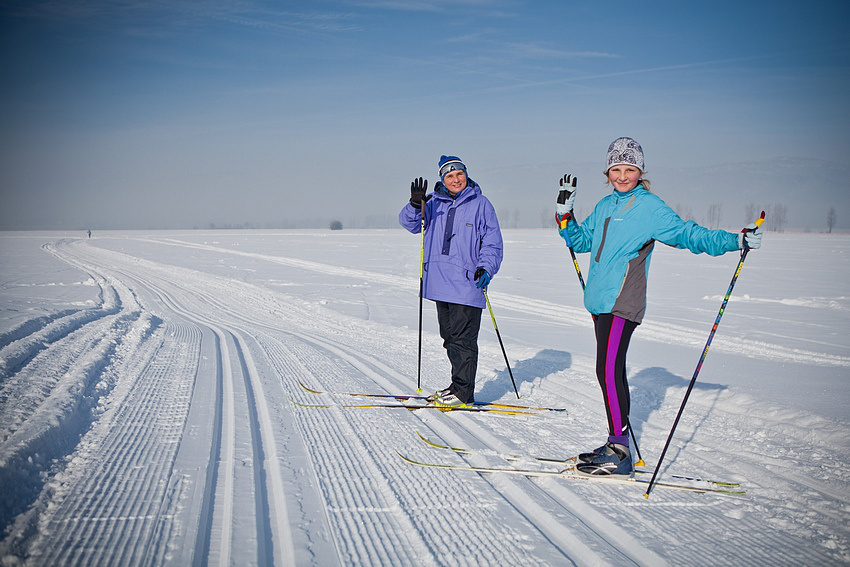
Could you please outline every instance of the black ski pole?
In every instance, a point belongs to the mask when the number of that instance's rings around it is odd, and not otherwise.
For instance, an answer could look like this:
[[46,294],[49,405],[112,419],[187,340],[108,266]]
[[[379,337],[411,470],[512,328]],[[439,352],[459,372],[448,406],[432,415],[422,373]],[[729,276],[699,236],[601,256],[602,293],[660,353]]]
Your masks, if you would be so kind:
[[626,422],[629,430],[630,435],[636,451],[638,460],[635,462],[635,466],[644,466],[645,464],[642,458],[639,448],[637,440],[633,432],[633,429],[630,423],[630,419],[627,418]]
[[[423,290],[424,268],[424,235],[426,223],[425,220],[425,199],[423,194],[420,211],[421,212],[420,231],[421,239],[420,254],[419,293],[419,330],[418,353],[417,382],[417,392],[422,393],[421,382],[422,343],[423,313]],[[425,187],[427,190],[427,180]]]
[[482,289],[485,299],[494,327],[506,364],[517,398],[520,399],[520,397],[511,369],[510,365],[496,321],[486,290],[487,289]]
[[[697,365],[667,439],[664,447],[657,463],[653,474],[644,496],[648,499],[650,493],[653,487],[660,470],[662,462],[668,449],[676,428],[684,410],[686,404],[696,381],[720,321],[723,315],[734,286],[742,269],[745,259],[749,251],[749,247],[744,240],[740,259],[721,306]],[[760,218],[755,221],[756,229],[764,222],[766,212],[762,211]],[[743,232],[749,231],[745,228]]]
[[[572,192],[568,189],[562,189],[559,193],[558,202],[564,204],[574,191],[577,185],[577,177],[566,175],[560,181],[560,187],[573,187]],[[566,241],[583,293],[586,287],[577,259],[575,252],[568,234],[566,232]],[[635,464],[637,467],[646,465],[642,458],[638,443],[629,420],[627,418],[627,424],[637,455],[638,460]],[[561,229],[565,229],[568,223],[574,216],[569,212],[560,217],[556,213],[556,221]]]

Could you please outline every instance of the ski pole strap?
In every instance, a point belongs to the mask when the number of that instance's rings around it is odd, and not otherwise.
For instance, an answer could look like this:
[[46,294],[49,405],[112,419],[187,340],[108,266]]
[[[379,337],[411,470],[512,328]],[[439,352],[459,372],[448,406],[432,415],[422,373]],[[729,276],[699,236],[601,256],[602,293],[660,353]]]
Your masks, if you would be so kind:
[[569,212],[560,217],[556,213],[555,217],[560,229],[562,230],[566,228],[569,221],[572,217],[571,213]]

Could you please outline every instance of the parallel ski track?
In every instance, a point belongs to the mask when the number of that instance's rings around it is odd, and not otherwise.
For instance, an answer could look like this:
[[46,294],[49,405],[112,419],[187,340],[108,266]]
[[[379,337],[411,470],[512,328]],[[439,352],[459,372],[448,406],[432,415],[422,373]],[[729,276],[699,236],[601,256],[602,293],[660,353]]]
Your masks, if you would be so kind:
[[[257,540],[257,564],[294,564],[294,557],[289,530],[286,499],[282,483],[270,411],[256,367],[240,330],[229,325],[200,315],[204,310],[187,308],[180,304],[174,293],[168,294],[162,289],[162,284],[148,280],[142,284],[157,291],[173,312],[212,330],[216,336],[224,371],[223,387],[222,432],[220,436],[224,441],[222,455],[223,470],[219,471],[218,478],[221,488],[216,499],[219,518],[216,524],[219,546],[217,564],[226,565],[244,559],[232,556],[232,540],[240,537]],[[254,526],[248,533],[233,532],[233,528],[245,523],[245,515],[239,503],[253,493],[254,508],[253,519],[247,523]],[[202,302],[217,303],[223,310],[227,307],[219,298],[201,291],[202,285],[192,288],[191,294]],[[252,463],[252,474],[248,483],[236,466],[238,460]],[[242,454],[237,446],[239,439],[250,438],[250,454]],[[181,280],[170,282],[177,289],[181,289]],[[277,544],[273,550],[264,546],[271,542]],[[217,553],[211,549],[211,562]],[[244,427],[243,418],[247,418],[247,428]],[[238,411],[237,404],[245,409]],[[240,435],[239,429],[247,429]]]
[[[210,563],[229,564],[238,559],[232,556],[232,542],[234,537],[242,537],[262,542],[276,542],[276,549],[266,549],[263,544],[257,547],[257,563],[262,564],[290,564],[294,562],[286,517],[286,503],[280,476],[268,407],[251,356],[238,332],[221,326],[201,315],[206,310],[182,307],[181,302],[188,297],[200,295],[198,290],[183,290],[183,280],[178,279],[169,285],[160,270],[155,284],[153,276],[144,275],[144,269],[128,271],[125,267],[119,268],[125,258],[120,253],[100,253],[110,258],[111,270],[157,295],[162,304],[179,316],[197,325],[209,328],[216,335],[224,372],[223,385],[221,431],[214,436],[223,440],[221,469],[215,475],[219,486],[215,494],[213,537],[200,533],[198,537],[209,541]],[[247,433],[239,437],[251,439],[249,454],[241,455],[237,446],[237,430],[243,422],[237,420],[236,410],[237,397],[248,421]],[[248,480],[235,465],[237,460],[252,462],[253,476]],[[253,519],[246,521],[244,514],[244,503],[246,498],[254,501]],[[252,533],[234,534],[232,527],[236,526],[253,525]],[[173,286],[174,291],[166,291],[165,286]],[[237,509],[241,520],[236,522]],[[241,479],[237,490],[236,479]]]
[[[198,320],[188,312],[168,293],[159,286],[148,281],[143,284],[156,295],[161,303],[174,313],[189,316],[189,320],[209,330],[214,335],[216,360],[219,369],[216,382],[221,392],[216,399],[213,439],[219,442],[221,446],[212,448],[214,458],[207,479],[209,485],[206,490],[202,515],[200,519],[194,551],[203,555],[194,557],[194,564],[208,564],[228,565],[232,563],[231,548],[233,537],[235,498],[235,473],[237,457],[236,406],[236,390],[240,380],[234,375],[233,353],[229,335],[219,327]],[[251,447],[256,443],[252,437]]]
[[[318,474],[327,473],[326,488],[332,491],[330,500],[337,503],[330,512],[333,522],[342,532],[342,537],[338,539],[340,557],[345,561],[373,563],[413,564],[417,558],[430,556],[440,557],[453,555],[451,540],[446,537],[436,540],[440,542],[436,547],[433,539],[424,537],[430,528],[416,527],[410,514],[418,514],[422,504],[416,500],[416,495],[392,490],[376,490],[400,474],[407,478],[406,485],[415,484],[420,475],[385,459],[380,445],[352,449],[357,458],[341,460],[339,455],[329,451],[325,467],[321,462],[316,463]],[[360,421],[359,431],[373,427],[374,418],[354,420],[346,416],[337,416],[328,422],[326,413],[304,413],[304,419],[317,421],[322,427],[304,427],[301,432],[309,437],[312,431],[326,433],[340,427],[336,434],[352,438],[369,440],[369,435],[350,435],[351,421]],[[464,511],[462,521],[469,525],[479,523],[479,531],[489,534],[490,544],[477,547],[478,558],[487,564],[505,560],[505,550],[497,552],[499,543],[506,536],[500,531],[490,532],[490,527],[500,524],[491,521],[482,525],[477,519],[480,515],[480,509],[471,514]],[[283,351],[283,356],[277,358],[279,364],[288,365],[303,374],[304,369],[299,360],[315,361],[317,344],[324,351],[334,346],[323,338],[304,332],[295,332],[296,344],[290,348],[303,349],[305,341],[310,352],[305,356],[294,356]],[[377,483],[364,492],[364,487],[354,490],[339,478],[340,468],[348,464],[376,469],[365,475],[359,472],[350,476],[355,478],[370,477],[388,480]],[[218,296],[208,295],[203,299],[215,306],[214,312],[232,321],[246,318],[244,308],[236,311]],[[358,516],[371,510],[392,515],[399,525],[396,529],[385,531],[385,522],[364,522],[357,520]],[[273,342],[257,330],[263,328],[262,320],[248,316],[245,325],[251,325],[255,339],[266,342],[266,349],[271,352]],[[325,322],[322,337],[347,334],[351,330],[340,324]],[[397,389],[403,383],[400,374],[373,359],[370,364],[380,364],[385,371],[396,375],[396,380],[383,380],[384,385]],[[332,359],[355,360],[348,351],[332,350]],[[586,548],[577,538],[569,543],[579,546],[579,551],[571,555],[588,556]],[[271,321],[278,326],[277,315],[293,310],[282,305],[276,305],[277,316]],[[518,555],[514,558],[516,562],[522,562],[525,552],[520,548],[514,548]],[[440,484],[440,478],[433,477],[431,490],[438,491]],[[394,495],[393,499],[375,509],[374,502],[386,501],[386,495]],[[338,361],[329,373],[328,377],[338,373]],[[290,391],[301,390],[292,378]],[[363,529],[364,525],[369,531],[360,534],[351,528]],[[457,522],[447,520],[446,533],[451,533],[449,525]],[[409,535],[421,534],[419,540],[411,540]],[[353,542],[364,548],[347,548]],[[546,523],[556,526],[558,522],[553,520]],[[290,372],[289,376],[299,376]]]
[[[601,557],[609,557],[611,550],[583,550],[584,541],[594,541],[592,534],[598,532],[596,539],[609,541],[615,547],[623,533],[593,507],[595,491],[582,488],[570,489],[552,479],[529,481],[532,485],[545,487],[544,494],[522,492],[510,503],[523,513],[552,541],[569,556],[595,562]],[[404,368],[410,363],[407,359],[382,362],[371,356],[370,364],[357,364],[358,355],[375,350],[368,340],[356,341],[347,323],[337,323],[332,318],[316,323],[322,331],[312,334],[301,329],[295,331],[295,335],[306,341],[319,342],[338,350],[331,352],[334,358],[340,358],[340,349],[352,357],[348,362],[388,392],[408,391],[414,368]],[[689,415],[689,425],[683,424],[677,439],[679,449],[668,455],[668,464],[675,462],[677,453],[694,438],[695,432],[700,429],[699,444],[710,443],[701,447],[702,451],[689,450],[687,454],[689,467],[710,474],[726,472],[714,460],[714,456],[725,454],[722,443],[729,431],[722,427],[726,420],[717,418],[730,408],[720,402],[721,392],[717,397],[703,396],[691,400],[693,415]],[[667,546],[676,549],[682,542],[670,541],[666,534],[675,530],[664,511],[665,507],[686,505],[693,508],[691,515],[696,528],[725,538],[722,525],[717,522],[718,512],[712,508],[729,505],[709,500],[681,500],[654,494],[648,506],[625,506],[629,515],[634,510],[633,519],[635,524],[645,525],[647,517],[651,519],[647,530],[653,534],[653,547],[645,553],[641,551],[627,561],[644,562],[647,556],[653,563],[657,558],[655,550]],[[456,431],[458,422],[473,428],[486,420],[476,419],[471,420],[455,415],[453,426],[441,432],[440,428],[445,422],[438,417],[419,416],[415,417],[433,426],[432,430],[448,442],[478,443],[483,446],[502,451],[517,446],[521,447],[529,439],[539,439],[545,428],[541,429],[540,425],[529,426],[519,421],[512,421],[511,439],[495,438],[487,428],[477,434],[467,431]],[[500,295],[500,304],[545,319],[557,318],[559,324],[588,325],[586,313],[579,310],[565,318],[562,306],[517,297]],[[562,541],[563,525],[557,521],[538,519],[533,512],[525,512],[523,506],[546,501],[548,497],[556,497],[558,506],[569,510],[565,516],[576,522],[588,522],[586,539]],[[644,452],[650,455],[658,454],[679,400],[664,405],[661,417],[641,424],[644,442]],[[326,373],[312,367],[316,349],[308,348],[297,354],[300,361],[306,361],[309,376],[313,376],[324,390],[334,390],[363,387],[362,377],[356,377],[353,382],[340,383],[340,366],[331,362],[332,370]],[[846,365],[847,361],[801,351],[784,352],[759,345],[743,354],[757,358],[766,355],[771,359],[805,360],[809,363],[828,365]],[[692,344],[702,346],[705,333],[671,325],[656,325],[648,338],[667,343],[674,337],[679,341],[692,335]],[[741,455],[754,455],[750,462],[736,458],[728,462],[741,476],[739,480],[745,480],[750,469],[758,476],[763,448],[756,438],[752,438],[751,448],[742,450]],[[336,273],[337,267],[306,261],[249,254],[247,256],[325,273]],[[592,414],[598,413],[598,392],[591,378],[588,389],[570,387],[571,402],[575,396],[589,400]],[[782,538],[788,536],[787,532],[778,531],[764,536],[759,542],[764,552],[756,556],[771,557],[770,550],[782,545]],[[410,285],[391,276],[363,272],[358,275],[365,279],[386,285]],[[592,361],[574,358],[571,372],[594,377]],[[794,435],[804,435],[805,425],[799,433],[778,415],[776,421],[767,420],[766,427],[779,427]],[[276,314],[285,318],[294,311],[274,302]],[[810,481],[802,484],[813,484],[824,494],[836,493],[834,489]],[[840,508],[829,509],[823,513],[828,516],[846,517]],[[491,485],[498,487],[515,484],[513,480],[490,480]],[[374,428],[377,418],[371,416],[358,419]],[[199,245],[217,252],[244,254],[236,251]],[[735,431],[734,439],[748,439],[748,433]],[[630,549],[647,549],[639,542],[631,541]],[[784,487],[788,494],[796,492],[793,482]],[[363,335],[368,335],[372,327],[370,323],[364,323]],[[788,513],[790,523],[798,523],[802,520]],[[610,506],[609,499],[603,495],[601,506]],[[435,379],[426,377],[425,384],[433,383]],[[443,355],[441,351],[433,353],[439,360]],[[724,558],[714,557],[720,565],[724,563]],[[738,344],[730,352],[741,352]],[[554,384],[545,384],[543,389],[551,389]],[[556,444],[563,446],[565,439],[559,439]],[[558,518],[565,512],[555,512],[554,517]],[[675,397],[677,390],[670,390],[669,394]],[[815,552],[813,556],[829,557]],[[728,510],[731,515],[737,514],[736,510]],[[574,446],[582,447],[586,440]],[[753,562],[758,565],[759,560],[754,557]],[[706,557],[712,552],[706,549]],[[356,418],[348,418],[351,423]],[[381,451],[380,443],[376,450]],[[575,525],[569,529],[575,531]]]
[[[568,486],[556,479],[516,479],[484,474],[476,483],[440,470],[428,475],[391,464],[386,443],[398,443],[391,448],[410,449],[411,456],[424,455],[414,436],[423,426],[448,443],[509,452],[523,446],[524,438],[546,442],[545,425],[525,423],[528,418],[401,414],[391,417],[372,414],[350,415],[334,410],[296,410],[299,434],[310,451],[312,472],[330,504],[326,511],[340,563],[402,564],[439,563],[455,555],[449,536],[462,521],[479,539],[470,543],[472,562],[510,564],[528,559],[528,543],[494,528],[507,513],[523,516],[526,530],[534,530],[553,547],[546,559],[580,563],[664,564],[658,551],[682,544],[669,539],[666,507],[688,505],[694,528],[724,538],[724,528],[717,524],[719,502],[696,495],[692,499],[654,494],[649,504],[630,501],[635,490]],[[276,464],[274,428],[266,393],[270,383],[262,378],[251,353],[258,352],[276,369],[284,393],[305,396],[294,380],[308,375],[316,387],[332,391],[378,386],[391,393],[410,390],[411,362],[390,349],[383,356],[365,336],[376,327],[371,322],[315,319],[315,311],[282,302],[278,296],[250,285],[243,296],[236,292],[245,284],[199,273],[190,286],[189,271],[64,242],[61,257],[78,254],[157,294],[160,302],[181,317],[216,334],[224,377],[219,437],[222,441],[221,468],[213,473],[225,485],[215,491],[215,522],[200,521],[196,548],[210,550],[210,563],[229,564],[236,487],[227,485],[234,477],[236,403],[234,390],[238,384],[249,414],[252,457]],[[263,494],[254,502],[255,533],[273,534],[274,550],[258,550],[258,558],[287,564],[293,553],[287,546],[285,495],[271,464],[264,475],[255,461],[252,484]],[[697,415],[681,428],[682,445],[693,439],[699,424],[701,441],[715,427],[723,439],[723,411],[718,411],[717,399],[692,399]],[[134,540],[127,557],[169,534],[166,496],[157,493],[158,509],[139,516],[158,517],[155,530],[123,532],[124,539]],[[459,495],[434,515],[432,496],[455,484],[498,493],[504,501],[489,510],[478,507],[482,494]],[[786,475],[791,493],[796,482],[838,500],[838,506],[823,513],[834,518],[847,518],[847,498],[840,489]],[[596,508],[612,505],[611,493],[621,494],[622,513],[644,527],[640,540]],[[748,559],[754,564],[770,564],[769,547],[788,548],[786,531],[764,534]],[[500,295],[501,304],[535,312],[539,317],[552,318],[553,305]],[[659,418],[643,424],[643,437],[661,442],[673,408]],[[333,266],[250,254],[269,261],[294,262],[302,269],[335,270]],[[571,371],[593,377],[591,361],[575,360]],[[708,547],[704,554],[718,564],[735,564],[740,558],[714,556]],[[170,240],[169,244],[235,253],[226,249]],[[598,404],[593,387],[570,392]],[[742,475],[761,464],[758,458],[739,463]],[[808,548],[806,559],[829,561],[831,556]],[[374,478],[370,486],[352,486],[349,478]],[[439,369],[426,369],[426,384],[439,380]],[[511,432],[487,425],[511,418]],[[345,455],[337,453],[338,438],[351,439]],[[466,458],[472,464],[491,464],[484,455]],[[787,425],[767,415],[765,426]],[[657,335],[664,340],[681,329],[670,329]],[[573,324],[587,325],[586,314],[580,313]],[[754,456],[761,449],[758,439],[752,439]],[[297,322],[313,317],[309,330]],[[689,453],[689,461],[712,462]],[[367,517],[378,514],[386,520],[371,522]],[[746,438],[746,432],[735,432],[735,439]],[[848,362],[820,360],[820,365]],[[790,522],[796,521],[792,510],[786,511]],[[711,454],[721,448],[702,446]],[[642,447],[656,454],[660,447]],[[363,326],[353,334],[351,325]],[[789,425],[789,434],[799,434]]]
[[[83,449],[100,464],[93,473],[79,470],[73,461],[65,477],[78,480],[58,489],[62,496],[60,505],[44,515],[42,531],[49,535],[42,543],[38,559],[46,564],[92,564],[109,563],[132,564],[147,556],[156,530],[170,531],[160,524],[171,520],[163,506],[166,485],[161,481],[168,478],[173,454],[182,437],[183,415],[190,401],[191,382],[174,380],[176,370],[191,370],[191,353],[196,352],[199,335],[196,329],[185,326],[168,326],[163,330],[172,335],[169,341],[162,341],[161,333],[146,349],[137,351],[126,372],[140,376],[131,384],[119,385],[114,393],[111,414],[102,417],[96,428],[109,426],[102,436],[92,435],[83,440]],[[91,494],[101,494],[103,498],[91,499]],[[78,467],[89,466],[86,461]],[[145,435],[153,430],[156,435]]]
[[[342,562],[367,563],[403,564],[410,562],[410,558],[421,554],[411,555],[411,547],[416,548],[416,543],[405,539],[399,540],[404,534],[415,533],[410,524],[405,524],[404,514],[398,503],[390,503],[375,509],[371,502],[382,499],[382,491],[366,492],[361,489],[354,490],[345,480],[348,475],[358,479],[365,475],[357,471],[338,479],[342,466],[347,465],[377,467],[379,462],[374,458],[374,448],[357,450],[357,459],[341,459],[339,454],[329,451],[315,463],[316,468],[327,473],[327,478],[319,479],[339,502],[331,511],[331,516],[341,515],[342,521],[332,521],[341,531],[342,537],[338,538],[339,554]],[[303,370],[299,362],[284,345],[287,337],[294,337],[297,342],[304,342],[296,335],[284,332],[284,342],[280,337],[281,333],[276,328],[280,321],[276,318],[292,309],[279,304],[271,321],[253,318],[223,302],[216,296],[206,296],[205,301],[216,305],[216,312],[227,316],[233,325],[251,326],[253,335],[281,376],[295,376],[291,369]],[[345,436],[356,440],[359,436],[352,436],[345,419],[337,423],[322,423],[322,428],[307,424],[301,430],[310,446],[330,447],[327,443],[311,443],[312,432],[316,430],[326,433],[340,427],[332,437]],[[400,515],[399,520],[403,525],[399,528],[385,532],[383,522],[373,523],[359,521],[358,516],[371,511]],[[301,390],[293,380],[289,383],[292,391]],[[373,470],[369,475],[379,479],[383,476]],[[287,316],[291,320],[306,319],[302,316]],[[351,549],[346,547],[351,543],[358,543],[358,547]],[[350,529],[362,530],[365,525],[368,529],[364,534]],[[306,413],[303,417],[312,417]],[[386,544],[393,541],[395,545]]]
[[[364,562],[399,563],[410,557],[410,541],[398,541],[398,545],[388,546],[384,542],[394,540],[400,534],[411,533],[410,526],[385,532],[370,534],[344,533],[344,537],[340,538],[340,555],[357,563]],[[232,306],[222,302],[218,296],[205,296],[205,301],[216,306],[216,312],[228,317],[232,324],[250,326],[254,335],[253,339],[259,341],[267,355],[276,367],[294,366],[298,364],[280,343],[280,338],[270,338],[267,333],[276,329],[268,323],[245,315],[241,310],[234,310]],[[346,521],[336,523],[342,531],[350,526],[362,527],[364,523],[357,520],[357,515],[372,508],[368,503],[370,499],[366,498],[350,504],[340,505],[338,509],[344,512],[352,511],[356,514],[351,517],[344,517]],[[341,499],[351,496],[366,496],[361,491],[353,490],[344,482],[327,482],[328,488],[342,493]],[[328,452],[326,470],[333,474],[337,474],[339,470],[339,455]],[[381,542],[380,546],[363,546],[363,549],[343,549],[348,542],[361,542],[367,543],[374,542]],[[362,464],[373,460],[369,451],[362,451],[359,459],[351,460],[351,463]],[[281,312],[289,310],[284,306],[279,305],[272,322],[276,325]],[[397,504],[381,507],[394,512],[401,510]],[[373,529],[383,529],[383,523],[368,524]],[[309,436],[309,432],[316,428],[307,426],[301,430]],[[379,498],[381,493],[375,493],[372,497]],[[300,390],[293,380],[292,387]],[[347,431],[343,429],[339,435],[344,435]],[[361,478],[362,474],[356,474],[354,478]],[[292,375],[291,371],[285,374]]]

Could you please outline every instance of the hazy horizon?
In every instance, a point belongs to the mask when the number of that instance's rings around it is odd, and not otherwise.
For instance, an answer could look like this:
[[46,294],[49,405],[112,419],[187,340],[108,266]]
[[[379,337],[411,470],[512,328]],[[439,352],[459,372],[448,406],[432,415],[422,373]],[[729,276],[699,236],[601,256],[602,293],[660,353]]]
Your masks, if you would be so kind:
[[408,197],[411,178],[424,176],[433,188],[440,154],[459,155],[509,226],[539,226],[553,203],[559,177],[570,172],[581,178],[576,207],[587,212],[606,191],[601,171],[608,143],[620,135],[632,136],[643,145],[653,190],[672,206],[691,210],[697,220],[716,202],[723,205],[721,224],[742,225],[746,207],[787,206],[787,229],[826,230],[828,210],[836,208],[836,229],[850,229],[850,201],[839,182],[850,125],[845,99],[850,80],[850,42],[843,28],[850,9],[846,3],[787,1],[764,7],[730,2],[689,5],[668,0],[614,12],[609,5],[554,1],[492,0],[392,0],[285,2],[101,2],[9,3],[0,6],[1,84],[0,230],[202,228],[251,224],[261,227],[337,219],[348,225],[395,216]]

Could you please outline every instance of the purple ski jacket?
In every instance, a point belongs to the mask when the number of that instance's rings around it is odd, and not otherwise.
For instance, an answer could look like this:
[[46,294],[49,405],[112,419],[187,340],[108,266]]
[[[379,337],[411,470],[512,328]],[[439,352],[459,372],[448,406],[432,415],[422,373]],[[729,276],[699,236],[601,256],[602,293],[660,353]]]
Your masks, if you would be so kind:
[[[484,308],[485,300],[481,289],[477,288],[473,278],[477,267],[483,267],[492,277],[497,273],[503,258],[503,242],[494,207],[487,198],[483,196],[480,187],[470,178],[467,186],[453,199],[443,184],[438,181],[434,192],[425,204],[424,266],[423,279],[423,297],[427,299]],[[421,232],[421,211],[407,203],[399,214],[399,224],[412,233],[417,234]]]

